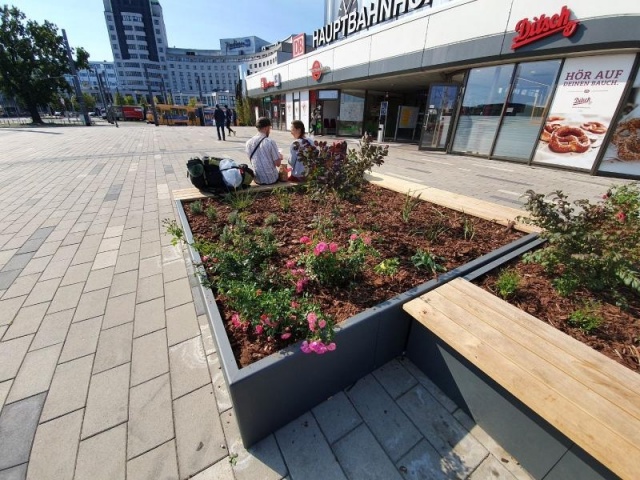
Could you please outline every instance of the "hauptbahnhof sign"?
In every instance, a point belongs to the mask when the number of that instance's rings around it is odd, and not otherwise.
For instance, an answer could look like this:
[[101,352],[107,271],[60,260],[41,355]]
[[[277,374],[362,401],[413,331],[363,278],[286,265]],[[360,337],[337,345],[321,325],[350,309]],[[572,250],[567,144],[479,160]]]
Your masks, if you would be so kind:
[[432,0],[378,0],[370,3],[369,7],[364,6],[360,11],[353,11],[338,18],[334,21],[313,32],[313,47],[316,48],[325,45],[338,39],[341,34],[345,37],[349,35],[417,9],[432,5]]

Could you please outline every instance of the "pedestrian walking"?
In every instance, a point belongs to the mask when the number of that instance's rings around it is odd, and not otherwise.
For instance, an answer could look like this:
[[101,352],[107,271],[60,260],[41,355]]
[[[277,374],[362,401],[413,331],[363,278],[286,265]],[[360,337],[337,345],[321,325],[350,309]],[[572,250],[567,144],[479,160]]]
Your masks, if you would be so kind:
[[226,118],[225,123],[229,136],[231,136],[232,132],[235,137],[236,133],[231,127],[233,116],[232,110],[227,107],[229,106],[225,105],[224,106],[224,110]]
[[214,119],[216,127],[218,140],[226,141],[225,132],[226,114],[217,103],[214,112]]

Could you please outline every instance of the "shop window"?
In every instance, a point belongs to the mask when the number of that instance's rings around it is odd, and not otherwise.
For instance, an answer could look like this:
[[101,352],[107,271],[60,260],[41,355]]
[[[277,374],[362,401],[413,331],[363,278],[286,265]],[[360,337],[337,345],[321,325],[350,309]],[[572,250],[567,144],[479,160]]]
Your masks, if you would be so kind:
[[505,101],[508,94],[514,68],[513,64],[473,69],[470,72],[460,113],[453,148],[455,152],[483,155],[488,155],[497,131]]
[[550,61],[532,62],[519,64],[516,71],[514,87],[507,103],[503,119],[494,150],[492,155],[527,162],[537,141],[541,125],[544,120],[544,115],[554,88],[561,60],[551,60]]

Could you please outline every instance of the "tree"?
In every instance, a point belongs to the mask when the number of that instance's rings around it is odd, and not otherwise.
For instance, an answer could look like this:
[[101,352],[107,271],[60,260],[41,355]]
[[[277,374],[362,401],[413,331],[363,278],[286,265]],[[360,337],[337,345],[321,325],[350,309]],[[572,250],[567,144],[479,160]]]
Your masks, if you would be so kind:
[[[94,96],[89,93],[83,92],[83,98],[88,111],[94,110],[96,104],[96,100]],[[79,102],[74,94],[71,99],[73,107],[75,111],[79,111]]]
[[[54,101],[59,91],[70,93],[72,88],[63,76],[71,73],[63,38],[58,32],[57,26],[45,20],[42,25],[32,20],[27,20],[25,14],[16,7],[5,5],[0,8],[0,88],[7,96],[15,96],[28,109],[34,123],[43,123],[38,110],[38,105],[45,105]],[[74,62],[76,69],[88,68],[89,54],[80,46],[75,52],[76,58]]]
[[168,105],[172,105],[174,104],[173,102],[173,98],[171,94],[168,94],[167,97],[167,103]]
[[115,96],[114,103],[116,105],[122,105],[125,103],[125,99],[123,95],[118,91],[117,91]]
[[124,101],[123,104],[126,105],[134,105],[135,103],[134,97],[131,95],[127,95],[124,97]]
[[194,97],[192,97],[189,99],[188,106],[193,107],[195,107],[197,104],[197,99]]

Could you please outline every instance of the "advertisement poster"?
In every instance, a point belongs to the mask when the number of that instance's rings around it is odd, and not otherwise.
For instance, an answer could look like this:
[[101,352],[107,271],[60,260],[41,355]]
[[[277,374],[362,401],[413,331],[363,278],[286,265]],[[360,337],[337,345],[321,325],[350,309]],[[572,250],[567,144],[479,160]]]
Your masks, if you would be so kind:
[[419,110],[418,107],[401,106],[399,110],[398,117],[398,128],[403,129],[408,128],[412,129],[416,127]]
[[554,98],[537,146],[533,162],[540,164],[550,164],[580,169],[590,170],[603,144],[603,140],[613,121],[613,117],[630,75],[636,54],[621,54],[623,55],[596,56],[566,59],[562,70]]
[[636,78],[634,84],[627,101],[623,106],[618,121],[616,122],[613,136],[599,167],[599,172],[606,172],[626,174],[640,177],[640,73],[636,72]]

